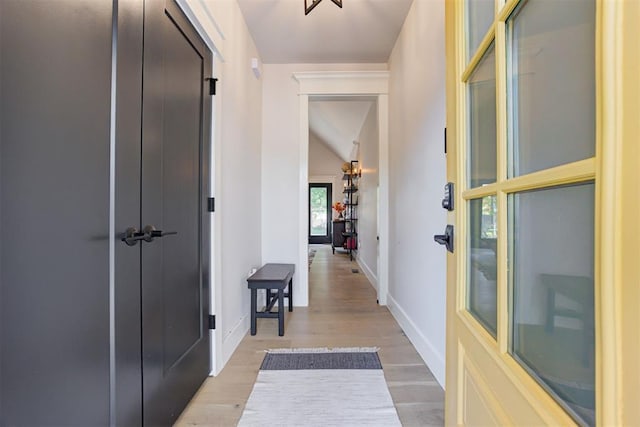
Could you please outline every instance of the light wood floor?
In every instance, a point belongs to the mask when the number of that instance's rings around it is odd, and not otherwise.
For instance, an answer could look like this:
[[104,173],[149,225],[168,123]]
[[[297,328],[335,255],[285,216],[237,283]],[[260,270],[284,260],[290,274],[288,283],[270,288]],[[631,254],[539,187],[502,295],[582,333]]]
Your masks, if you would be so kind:
[[380,347],[379,353],[387,383],[400,418],[404,426],[416,426],[443,425],[444,392],[387,309],[377,305],[375,291],[364,274],[351,272],[359,266],[345,254],[332,255],[330,246],[313,245],[317,250],[310,271],[310,305],[306,308],[294,308],[293,313],[285,312],[285,337],[277,337],[277,319],[258,319],[256,337],[247,334],[221,373],[216,378],[208,378],[177,422],[176,426],[232,426],[237,424],[250,393],[266,350],[270,348],[313,347]]

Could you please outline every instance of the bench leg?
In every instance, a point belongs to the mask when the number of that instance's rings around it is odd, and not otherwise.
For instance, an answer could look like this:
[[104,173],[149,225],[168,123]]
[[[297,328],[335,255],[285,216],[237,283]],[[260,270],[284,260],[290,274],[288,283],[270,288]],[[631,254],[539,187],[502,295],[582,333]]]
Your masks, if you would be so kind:
[[257,327],[256,322],[257,300],[257,289],[251,289],[251,335],[256,335],[256,331]]
[[293,311],[293,305],[292,300],[293,302],[293,295],[292,290],[293,286],[292,283],[292,279],[290,279],[288,287],[288,301],[289,305],[288,307],[288,311],[291,312]]
[[283,336],[284,334],[284,290],[282,289],[278,289],[278,326],[279,336]]

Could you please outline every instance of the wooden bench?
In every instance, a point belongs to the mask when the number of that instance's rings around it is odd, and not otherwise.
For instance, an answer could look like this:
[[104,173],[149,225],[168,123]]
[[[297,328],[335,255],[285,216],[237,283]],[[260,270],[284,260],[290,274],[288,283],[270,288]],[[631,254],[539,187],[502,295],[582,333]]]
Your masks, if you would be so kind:
[[[257,327],[257,318],[278,318],[278,326],[279,336],[284,336],[284,297],[288,298],[288,309],[290,313],[293,309],[292,297],[292,278],[295,271],[295,264],[279,264],[267,263],[247,279],[248,287],[251,291],[251,335],[255,335]],[[266,305],[264,311],[257,311],[257,289],[265,289],[266,293]],[[276,302],[278,302],[278,313],[272,313],[271,311]],[[288,292],[284,291],[288,286]]]

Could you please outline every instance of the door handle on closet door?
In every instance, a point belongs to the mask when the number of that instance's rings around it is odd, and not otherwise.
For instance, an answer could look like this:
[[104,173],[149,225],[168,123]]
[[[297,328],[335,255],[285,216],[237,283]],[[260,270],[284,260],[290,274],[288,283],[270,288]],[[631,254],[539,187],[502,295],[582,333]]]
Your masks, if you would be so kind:
[[145,239],[145,234],[134,227],[130,227],[126,229],[123,237],[120,239],[129,246],[135,246],[141,240]]
[[173,231],[165,232],[161,230],[156,229],[154,225],[147,225],[142,229],[143,235],[143,240],[147,242],[152,242],[155,238],[159,237],[163,237],[169,235],[175,235],[179,233],[177,231]]
[[164,236],[169,235],[174,235],[178,234],[177,231],[165,232],[158,230],[152,225],[147,225],[141,231],[134,227],[130,227],[125,231],[124,235],[120,240],[129,246],[135,246],[140,241],[153,242],[155,238]]

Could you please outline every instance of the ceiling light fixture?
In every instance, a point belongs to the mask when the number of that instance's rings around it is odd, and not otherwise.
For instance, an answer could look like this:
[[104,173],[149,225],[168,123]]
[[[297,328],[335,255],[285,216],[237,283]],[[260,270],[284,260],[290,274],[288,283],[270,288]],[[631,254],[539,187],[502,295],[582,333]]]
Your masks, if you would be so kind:
[[[305,15],[307,15],[323,0],[304,0],[305,2]],[[341,8],[342,8],[342,0],[332,0],[333,4],[334,3]]]

